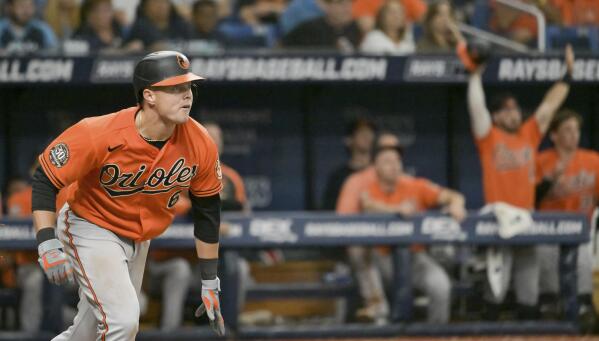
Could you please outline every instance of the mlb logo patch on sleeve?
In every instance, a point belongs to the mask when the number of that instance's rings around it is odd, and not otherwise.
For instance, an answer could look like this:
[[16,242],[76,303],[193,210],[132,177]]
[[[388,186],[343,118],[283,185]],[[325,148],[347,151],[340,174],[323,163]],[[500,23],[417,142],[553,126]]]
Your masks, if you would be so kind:
[[50,149],[49,158],[52,164],[58,168],[62,167],[68,162],[69,158],[69,149],[65,143],[59,143]]

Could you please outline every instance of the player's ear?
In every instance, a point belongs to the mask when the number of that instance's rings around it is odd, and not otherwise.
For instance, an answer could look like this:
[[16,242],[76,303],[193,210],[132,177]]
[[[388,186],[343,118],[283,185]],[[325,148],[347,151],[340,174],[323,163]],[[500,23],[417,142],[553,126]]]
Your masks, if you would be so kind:
[[156,97],[154,91],[150,90],[152,89],[145,89],[143,90],[142,95],[144,99],[144,102],[148,103],[148,104],[153,106],[155,103]]

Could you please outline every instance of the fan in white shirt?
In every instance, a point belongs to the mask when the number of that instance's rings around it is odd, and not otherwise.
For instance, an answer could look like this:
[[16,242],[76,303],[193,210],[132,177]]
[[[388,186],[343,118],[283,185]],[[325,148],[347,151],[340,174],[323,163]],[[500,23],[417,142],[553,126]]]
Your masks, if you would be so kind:
[[367,34],[360,47],[361,52],[372,54],[380,54],[403,55],[410,54],[415,52],[415,46],[411,23],[407,21],[404,9],[402,5],[399,1],[387,1],[380,9],[377,15],[375,29]]

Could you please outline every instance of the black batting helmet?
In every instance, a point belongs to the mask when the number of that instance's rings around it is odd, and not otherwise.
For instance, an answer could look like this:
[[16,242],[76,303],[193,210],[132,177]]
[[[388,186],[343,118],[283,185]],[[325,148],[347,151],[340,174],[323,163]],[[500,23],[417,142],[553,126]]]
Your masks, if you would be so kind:
[[158,51],[147,55],[139,61],[135,67],[133,78],[133,85],[137,101],[140,103],[143,97],[142,93],[144,89],[153,86],[169,86],[199,80],[205,79],[189,71],[190,63],[187,57],[181,53],[176,51]]

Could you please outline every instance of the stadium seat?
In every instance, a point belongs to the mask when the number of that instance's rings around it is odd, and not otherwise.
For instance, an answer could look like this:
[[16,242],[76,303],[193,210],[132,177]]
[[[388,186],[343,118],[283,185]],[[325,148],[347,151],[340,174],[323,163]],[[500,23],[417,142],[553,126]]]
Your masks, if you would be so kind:
[[546,42],[547,49],[552,50],[560,50],[568,43],[572,45],[574,49],[581,50],[590,50],[594,52],[599,51],[599,35],[597,27],[564,27],[552,25],[552,26],[547,27]]
[[237,20],[232,19],[224,21],[219,25],[219,29],[227,38],[228,42],[231,47],[273,47],[277,40],[279,35],[279,28],[275,25],[265,25],[257,27],[253,27]]
[[485,30],[489,30],[489,21],[491,14],[491,10],[487,0],[476,0],[473,15],[471,21],[472,21],[472,25],[479,29]]

